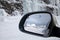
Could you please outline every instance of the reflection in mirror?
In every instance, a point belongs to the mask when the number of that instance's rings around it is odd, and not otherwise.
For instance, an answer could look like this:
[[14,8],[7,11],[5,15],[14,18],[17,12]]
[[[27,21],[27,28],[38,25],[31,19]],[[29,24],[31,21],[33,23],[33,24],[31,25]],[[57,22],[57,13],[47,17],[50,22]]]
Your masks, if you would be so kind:
[[33,14],[29,16],[26,20],[24,24],[24,29],[27,31],[35,33],[41,34],[45,36],[48,35],[49,31],[48,27],[51,21],[51,17],[50,14],[44,13],[37,14],[39,13],[35,14]]

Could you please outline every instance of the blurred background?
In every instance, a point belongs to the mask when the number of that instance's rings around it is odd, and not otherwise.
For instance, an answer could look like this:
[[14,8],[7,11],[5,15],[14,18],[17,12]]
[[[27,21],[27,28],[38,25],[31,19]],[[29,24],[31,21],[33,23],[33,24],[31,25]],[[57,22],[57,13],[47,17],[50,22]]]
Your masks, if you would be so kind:
[[[59,15],[60,12],[59,10],[60,10],[60,6],[59,5],[60,5],[60,0],[0,0],[0,10],[4,11],[5,13],[2,12],[2,13],[0,13],[0,15],[7,15],[7,16],[16,16],[16,15],[22,15],[22,14],[25,14],[30,12],[34,12],[34,11],[50,11],[50,12],[53,12],[55,15]],[[1,12],[1,11],[0,12]]]

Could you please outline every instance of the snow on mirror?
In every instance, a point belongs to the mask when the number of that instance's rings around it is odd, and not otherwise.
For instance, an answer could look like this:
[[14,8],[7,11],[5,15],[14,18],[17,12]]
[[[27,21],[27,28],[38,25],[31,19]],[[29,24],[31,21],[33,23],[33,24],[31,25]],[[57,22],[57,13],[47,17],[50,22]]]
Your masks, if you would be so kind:
[[48,28],[51,21],[51,17],[50,14],[44,13],[36,14],[38,13],[31,15],[26,19],[26,20],[24,24],[24,29],[27,31],[35,33],[41,34],[45,36],[48,35],[49,31],[49,29]]

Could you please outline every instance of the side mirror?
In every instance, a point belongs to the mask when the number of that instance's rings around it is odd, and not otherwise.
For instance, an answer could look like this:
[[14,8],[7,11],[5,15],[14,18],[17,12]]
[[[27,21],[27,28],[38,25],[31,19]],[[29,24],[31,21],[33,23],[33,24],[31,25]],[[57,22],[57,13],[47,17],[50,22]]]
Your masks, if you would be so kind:
[[52,30],[54,26],[52,14],[49,12],[41,11],[39,12],[35,12],[29,13],[23,16],[19,24],[19,29],[23,32],[35,35],[46,37],[49,37],[51,34]]

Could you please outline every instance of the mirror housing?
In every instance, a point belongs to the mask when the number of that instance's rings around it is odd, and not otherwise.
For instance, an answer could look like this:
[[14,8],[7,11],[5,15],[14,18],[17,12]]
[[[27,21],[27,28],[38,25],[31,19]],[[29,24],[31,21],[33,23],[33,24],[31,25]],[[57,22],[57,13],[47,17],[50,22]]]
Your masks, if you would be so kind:
[[[54,24],[52,14],[49,12],[43,11],[39,11],[41,12],[32,12],[27,14],[23,16],[19,24],[19,29],[23,32],[31,34],[40,36],[45,37],[49,37],[51,35],[53,27],[54,27]],[[45,35],[45,36],[41,34],[36,33],[28,31],[27,32],[24,28],[24,24],[27,18],[32,15],[35,14],[40,14],[41,13],[46,13],[50,15],[51,17],[51,21],[48,28],[49,30],[49,31],[48,35]]]

